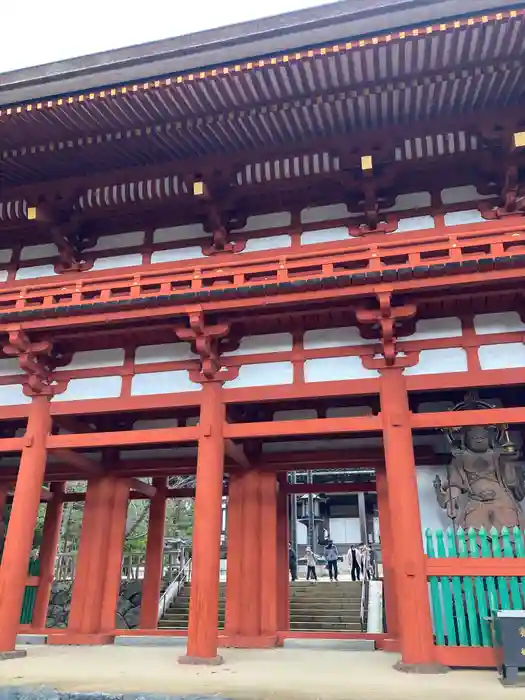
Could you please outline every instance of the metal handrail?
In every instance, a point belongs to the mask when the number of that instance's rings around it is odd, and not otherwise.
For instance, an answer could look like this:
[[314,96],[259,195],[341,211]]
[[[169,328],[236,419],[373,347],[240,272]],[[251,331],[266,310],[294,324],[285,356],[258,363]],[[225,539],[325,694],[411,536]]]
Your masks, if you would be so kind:
[[184,562],[173,580],[166,589],[159,600],[158,613],[157,617],[158,621],[162,619],[170,605],[182,589],[187,581],[191,580],[191,573],[192,561],[191,557],[184,561]]
[[361,631],[365,633],[365,617],[366,599],[366,595],[367,585],[368,581],[366,579],[362,581],[361,601],[360,606],[360,621]]

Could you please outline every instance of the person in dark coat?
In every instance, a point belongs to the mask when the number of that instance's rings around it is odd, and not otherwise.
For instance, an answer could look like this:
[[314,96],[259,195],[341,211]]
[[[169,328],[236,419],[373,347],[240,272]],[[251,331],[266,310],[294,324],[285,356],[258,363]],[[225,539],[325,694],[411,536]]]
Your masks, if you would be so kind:
[[289,568],[291,579],[292,581],[296,581],[297,577],[297,556],[295,551],[293,548],[291,543],[289,543]]

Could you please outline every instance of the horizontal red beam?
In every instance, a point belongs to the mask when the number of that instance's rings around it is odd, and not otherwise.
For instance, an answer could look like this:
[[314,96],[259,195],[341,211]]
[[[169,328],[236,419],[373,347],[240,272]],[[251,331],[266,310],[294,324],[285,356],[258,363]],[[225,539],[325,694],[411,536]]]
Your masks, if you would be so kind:
[[426,558],[426,564],[427,576],[525,576],[525,558],[503,558],[499,559],[495,558]]
[[500,408],[441,412],[423,413],[411,414],[411,424],[413,429],[424,428],[441,428],[478,425],[525,423],[525,407],[509,407],[505,408]]
[[444,667],[459,668],[497,668],[497,662],[494,648],[490,647],[469,647],[447,646],[436,646],[434,650],[436,662]]
[[[198,432],[197,427],[181,427],[179,428],[162,428],[105,432],[95,432],[87,434],[75,434],[53,435],[48,437],[47,444],[47,449],[108,447],[115,446],[148,445],[155,444],[197,442]],[[2,449],[2,440],[0,440],[0,452]]]
[[260,422],[250,423],[225,424],[224,437],[235,438],[286,437],[308,435],[319,435],[370,432],[382,431],[382,424],[380,416],[362,416],[358,417],[350,417],[298,420]]

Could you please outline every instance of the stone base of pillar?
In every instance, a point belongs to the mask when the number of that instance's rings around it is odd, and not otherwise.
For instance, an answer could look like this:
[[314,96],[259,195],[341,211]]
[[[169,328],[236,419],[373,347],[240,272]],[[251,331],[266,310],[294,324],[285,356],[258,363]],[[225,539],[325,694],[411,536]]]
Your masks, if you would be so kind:
[[222,656],[218,655],[214,657],[207,658],[185,655],[178,658],[178,663],[185,665],[206,665],[215,666],[223,664],[224,660]]
[[387,652],[391,653],[395,653],[400,651],[400,644],[398,639],[392,638],[388,638],[381,641],[381,650]]
[[262,649],[269,649],[279,646],[279,641],[277,636],[253,636],[229,635],[219,639],[219,643],[220,647],[227,648]]
[[409,664],[399,661],[392,667],[396,670],[404,673],[428,675],[441,675],[449,672],[450,668],[437,663],[425,664]]
[[27,650],[14,650],[12,651],[0,652],[0,661],[9,660],[18,658],[22,658],[27,656]]
[[109,645],[114,643],[115,638],[115,634],[109,634],[95,633],[91,634],[87,633],[63,632],[65,633],[52,633],[48,635],[47,644],[52,645],[85,646],[89,645],[93,646],[98,645]]

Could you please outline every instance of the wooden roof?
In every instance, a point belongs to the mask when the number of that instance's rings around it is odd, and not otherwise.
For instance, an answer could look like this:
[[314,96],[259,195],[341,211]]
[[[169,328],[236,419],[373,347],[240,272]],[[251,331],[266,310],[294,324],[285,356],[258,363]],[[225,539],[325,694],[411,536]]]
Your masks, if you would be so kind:
[[[183,161],[196,163],[200,159],[285,149],[344,136],[354,140],[357,151],[390,127],[445,120],[493,109],[521,107],[524,98],[525,32],[525,8],[517,8],[477,16],[441,21],[422,27],[402,29],[379,35],[345,39],[323,45],[203,69],[18,104],[0,109],[0,185],[15,186],[125,168]],[[467,131],[452,133],[445,128],[424,138],[419,148],[400,139],[396,158],[415,157],[420,149],[438,153],[478,148],[475,136]],[[320,150],[306,170],[337,168],[332,151]]]

